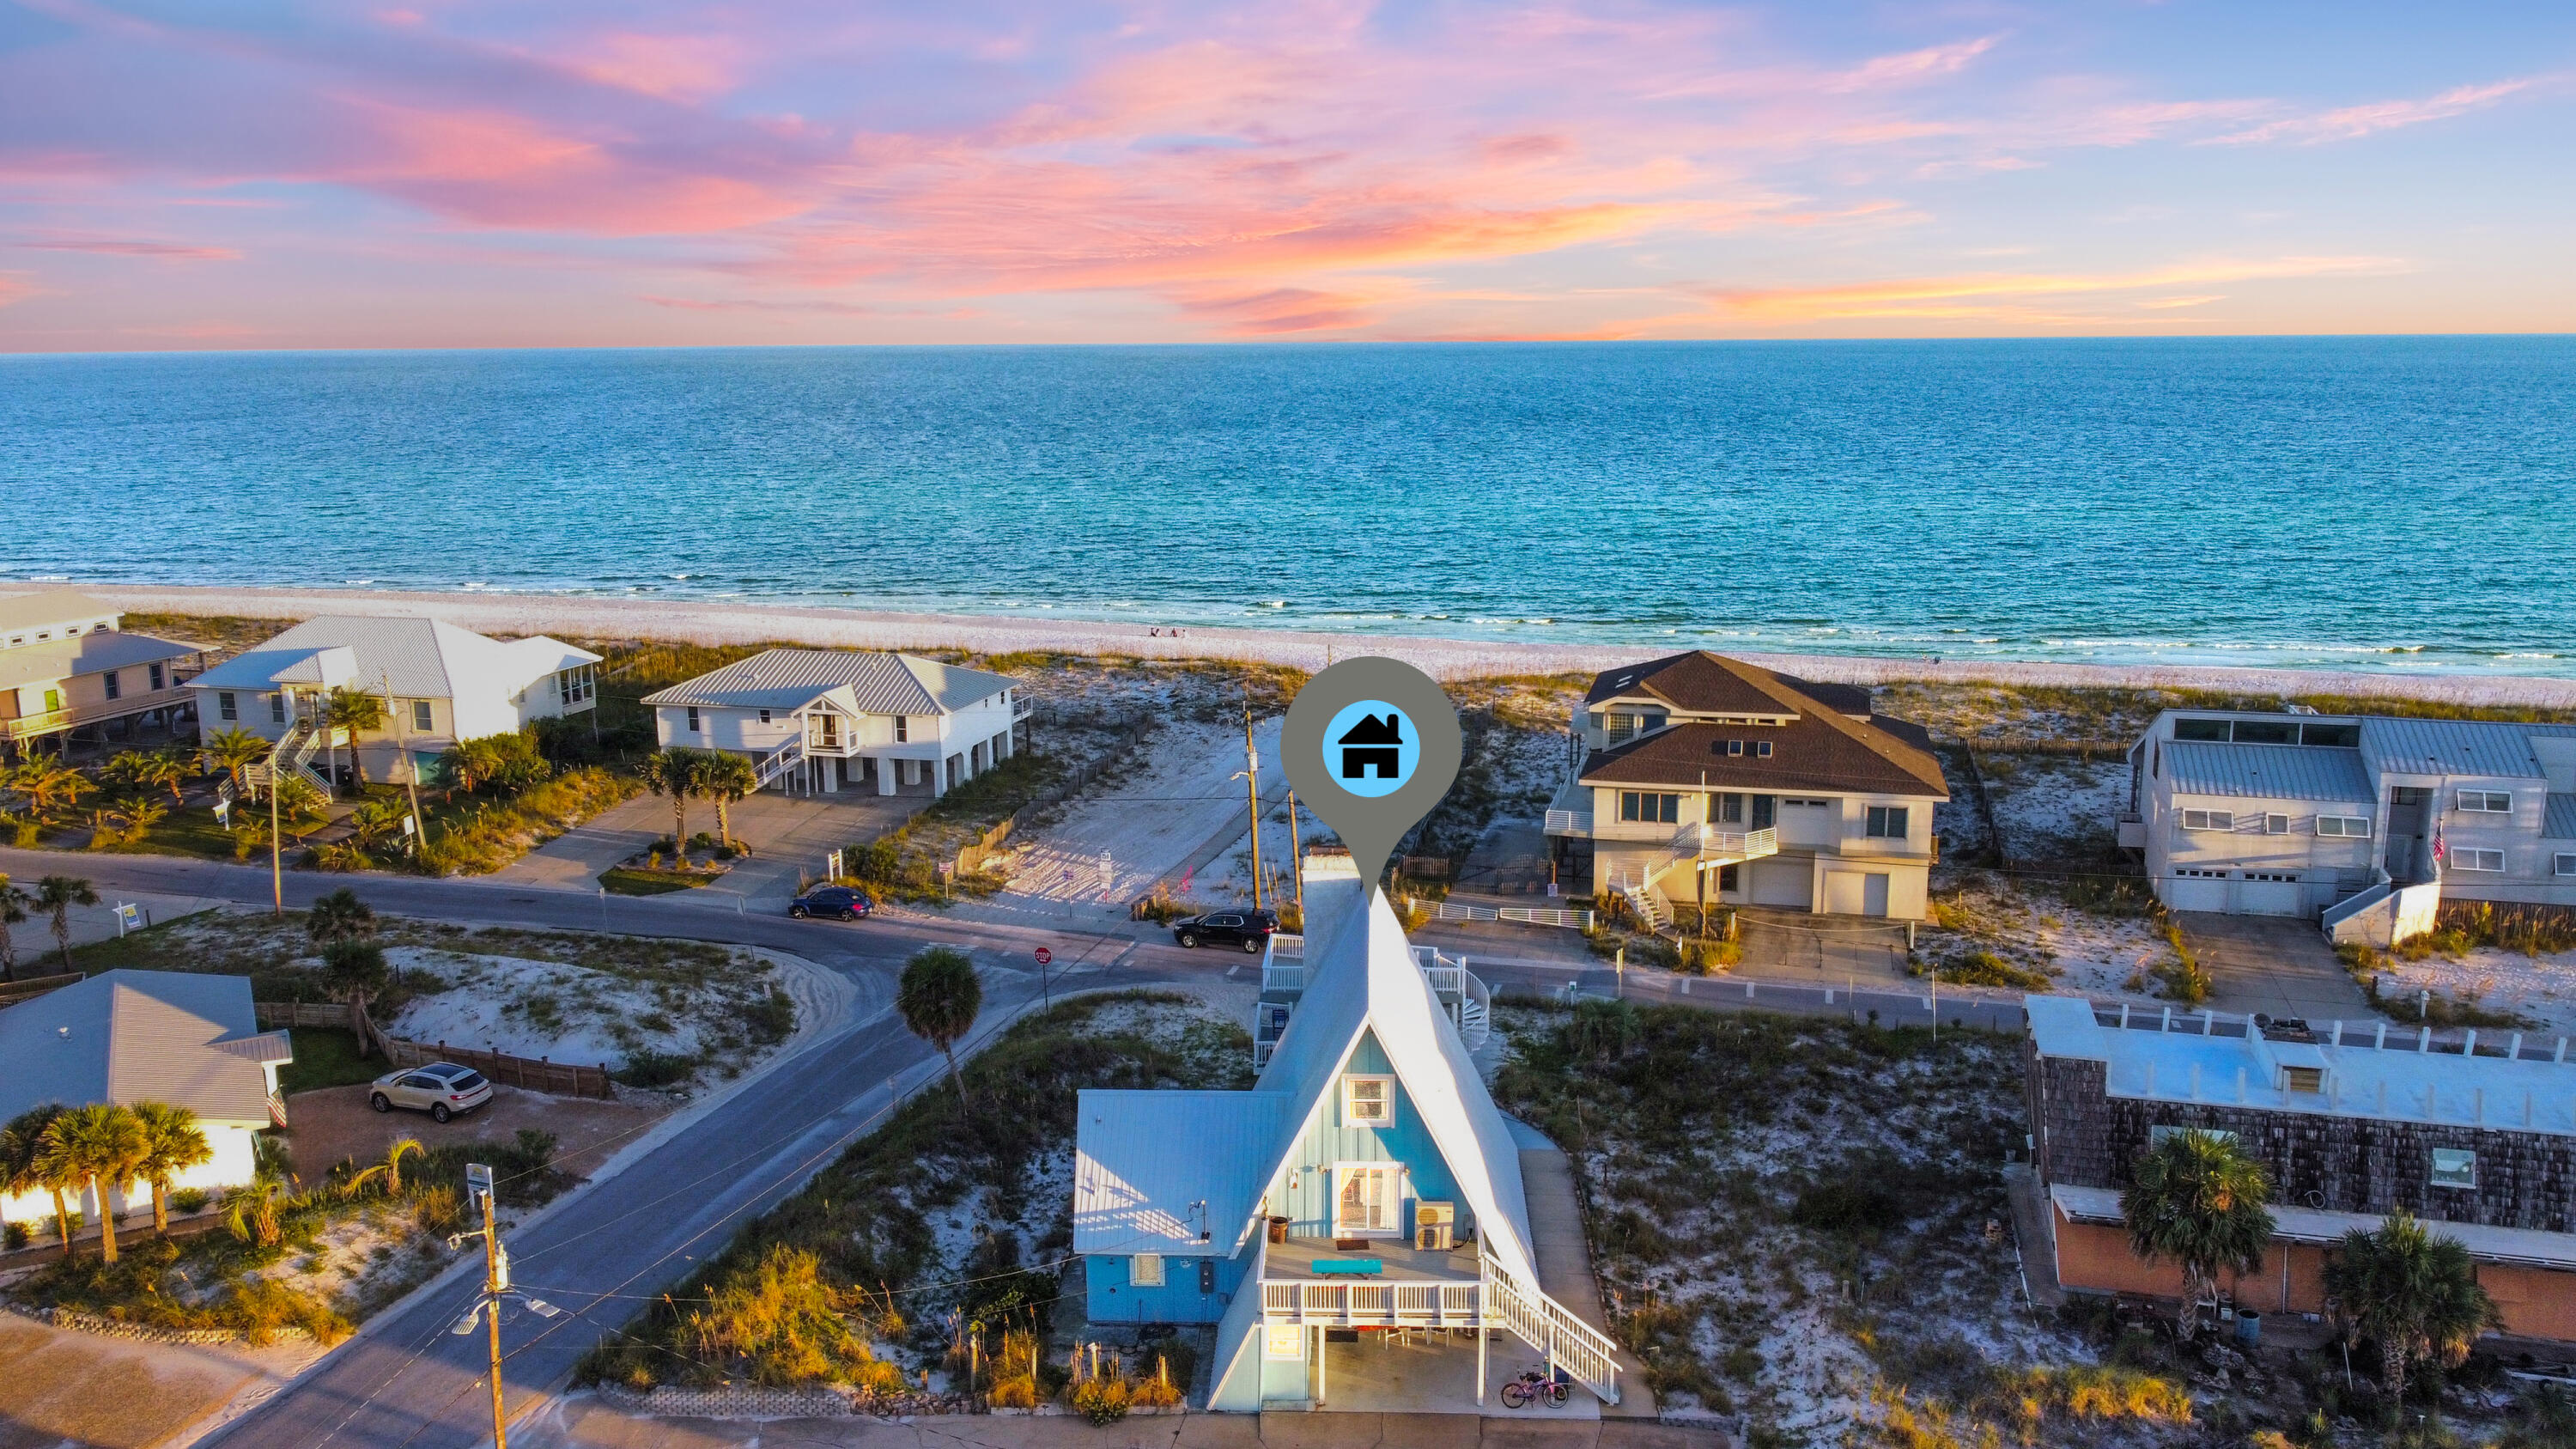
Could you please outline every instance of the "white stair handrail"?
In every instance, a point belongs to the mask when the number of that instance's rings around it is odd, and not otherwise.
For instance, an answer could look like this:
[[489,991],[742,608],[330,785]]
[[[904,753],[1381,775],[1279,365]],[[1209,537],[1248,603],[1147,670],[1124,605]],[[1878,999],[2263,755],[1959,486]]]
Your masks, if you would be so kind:
[[1613,1341],[1536,1286],[1526,1282],[1480,1254],[1480,1301],[1485,1322],[1500,1325],[1545,1355],[1550,1368],[1561,1367],[1604,1401],[1619,1403],[1617,1347]]
[[805,739],[801,729],[770,754],[761,758],[755,765],[756,788],[768,788],[804,759]]

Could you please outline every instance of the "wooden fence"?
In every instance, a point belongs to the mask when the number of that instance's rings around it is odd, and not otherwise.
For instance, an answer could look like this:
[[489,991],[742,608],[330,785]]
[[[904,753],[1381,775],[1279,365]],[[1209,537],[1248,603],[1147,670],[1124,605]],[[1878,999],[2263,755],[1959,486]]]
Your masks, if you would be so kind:
[[76,983],[84,979],[83,973],[73,972],[39,977],[26,978],[0,983],[0,1006],[11,1005],[35,998],[56,989]]
[[1104,753],[1074,770],[1068,777],[1032,799],[959,851],[955,867],[960,874],[977,873],[1024,819],[1075,796],[1106,771],[1124,762],[1124,753],[1141,745],[1155,728],[1151,722],[1131,723],[1121,737]]
[[[492,1080],[532,1091],[611,1100],[615,1090],[606,1065],[584,1066],[436,1043],[428,1044],[387,1038],[369,1022],[364,1033],[385,1051],[392,1068],[410,1067],[445,1061],[472,1067]],[[255,1002],[256,1023],[263,1028],[321,1027],[355,1030],[352,1007],[345,1003]]]

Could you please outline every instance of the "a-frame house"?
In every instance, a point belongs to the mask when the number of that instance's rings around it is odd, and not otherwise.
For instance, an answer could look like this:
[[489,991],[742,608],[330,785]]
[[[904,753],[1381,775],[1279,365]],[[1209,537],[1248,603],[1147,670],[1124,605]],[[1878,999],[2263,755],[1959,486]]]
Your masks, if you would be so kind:
[[1089,1316],[1096,1323],[1217,1323],[1209,1408],[1242,1411],[1321,1400],[1324,1334],[1336,1329],[1450,1331],[1478,1358],[1477,1397],[1484,1398],[1488,1335],[1508,1331],[1609,1402],[1619,1395],[1611,1341],[1539,1289],[1518,1147],[1471,1060],[1457,1018],[1381,894],[1366,890],[1346,853],[1317,850],[1303,863],[1307,924],[1301,977],[1254,1088],[1248,1092],[1086,1091],[1080,1095],[1074,1194],[1074,1251],[1084,1257]]

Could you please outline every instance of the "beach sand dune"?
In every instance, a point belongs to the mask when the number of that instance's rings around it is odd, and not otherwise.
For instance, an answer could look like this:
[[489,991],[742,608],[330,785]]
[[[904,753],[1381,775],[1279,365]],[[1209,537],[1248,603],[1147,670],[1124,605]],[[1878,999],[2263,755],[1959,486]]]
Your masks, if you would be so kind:
[[[1618,647],[1521,644],[1390,634],[1330,634],[1282,630],[1171,628],[1116,622],[1022,616],[903,614],[719,600],[619,599],[562,595],[229,588],[128,585],[77,585],[128,610],[297,619],[351,613],[438,618],[485,633],[667,639],[708,644],[780,642],[894,649],[962,649],[988,654],[1028,651],[1170,659],[1211,659],[1282,664],[1312,671],[1356,654],[1399,658],[1441,679],[1592,673],[1687,645]],[[2067,687],[2184,688],[2255,694],[2345,694],[2463,705],[2521,705],[2576,709],[2576,679],[2159,665],[2095,665],[1741,652],[1747,661],[1815,680],[1872,685],[1911,681]]]

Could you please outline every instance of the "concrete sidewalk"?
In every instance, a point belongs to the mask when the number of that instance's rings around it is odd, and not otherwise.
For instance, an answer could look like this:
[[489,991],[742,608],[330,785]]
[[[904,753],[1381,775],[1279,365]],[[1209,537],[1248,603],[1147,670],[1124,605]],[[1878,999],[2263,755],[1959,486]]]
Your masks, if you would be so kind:
[[1464,1414],[1283,1413],[1135,1417],[1102,1427],[1072,1416],[959,1416],[900,1421],[853,1418],[754,1422],[643,1418],[611,1409],[586,1393],[560,1399],[534,1420],[513,1427],[511,1443],[524,1449],[744,1449],[783,1443],[851,1449],[954,1449],[963,1444],[995,1449],[1735,1449],[1732,1438],[1719,1429],[1665,1425],[1651,1420],[1521,1420]]

